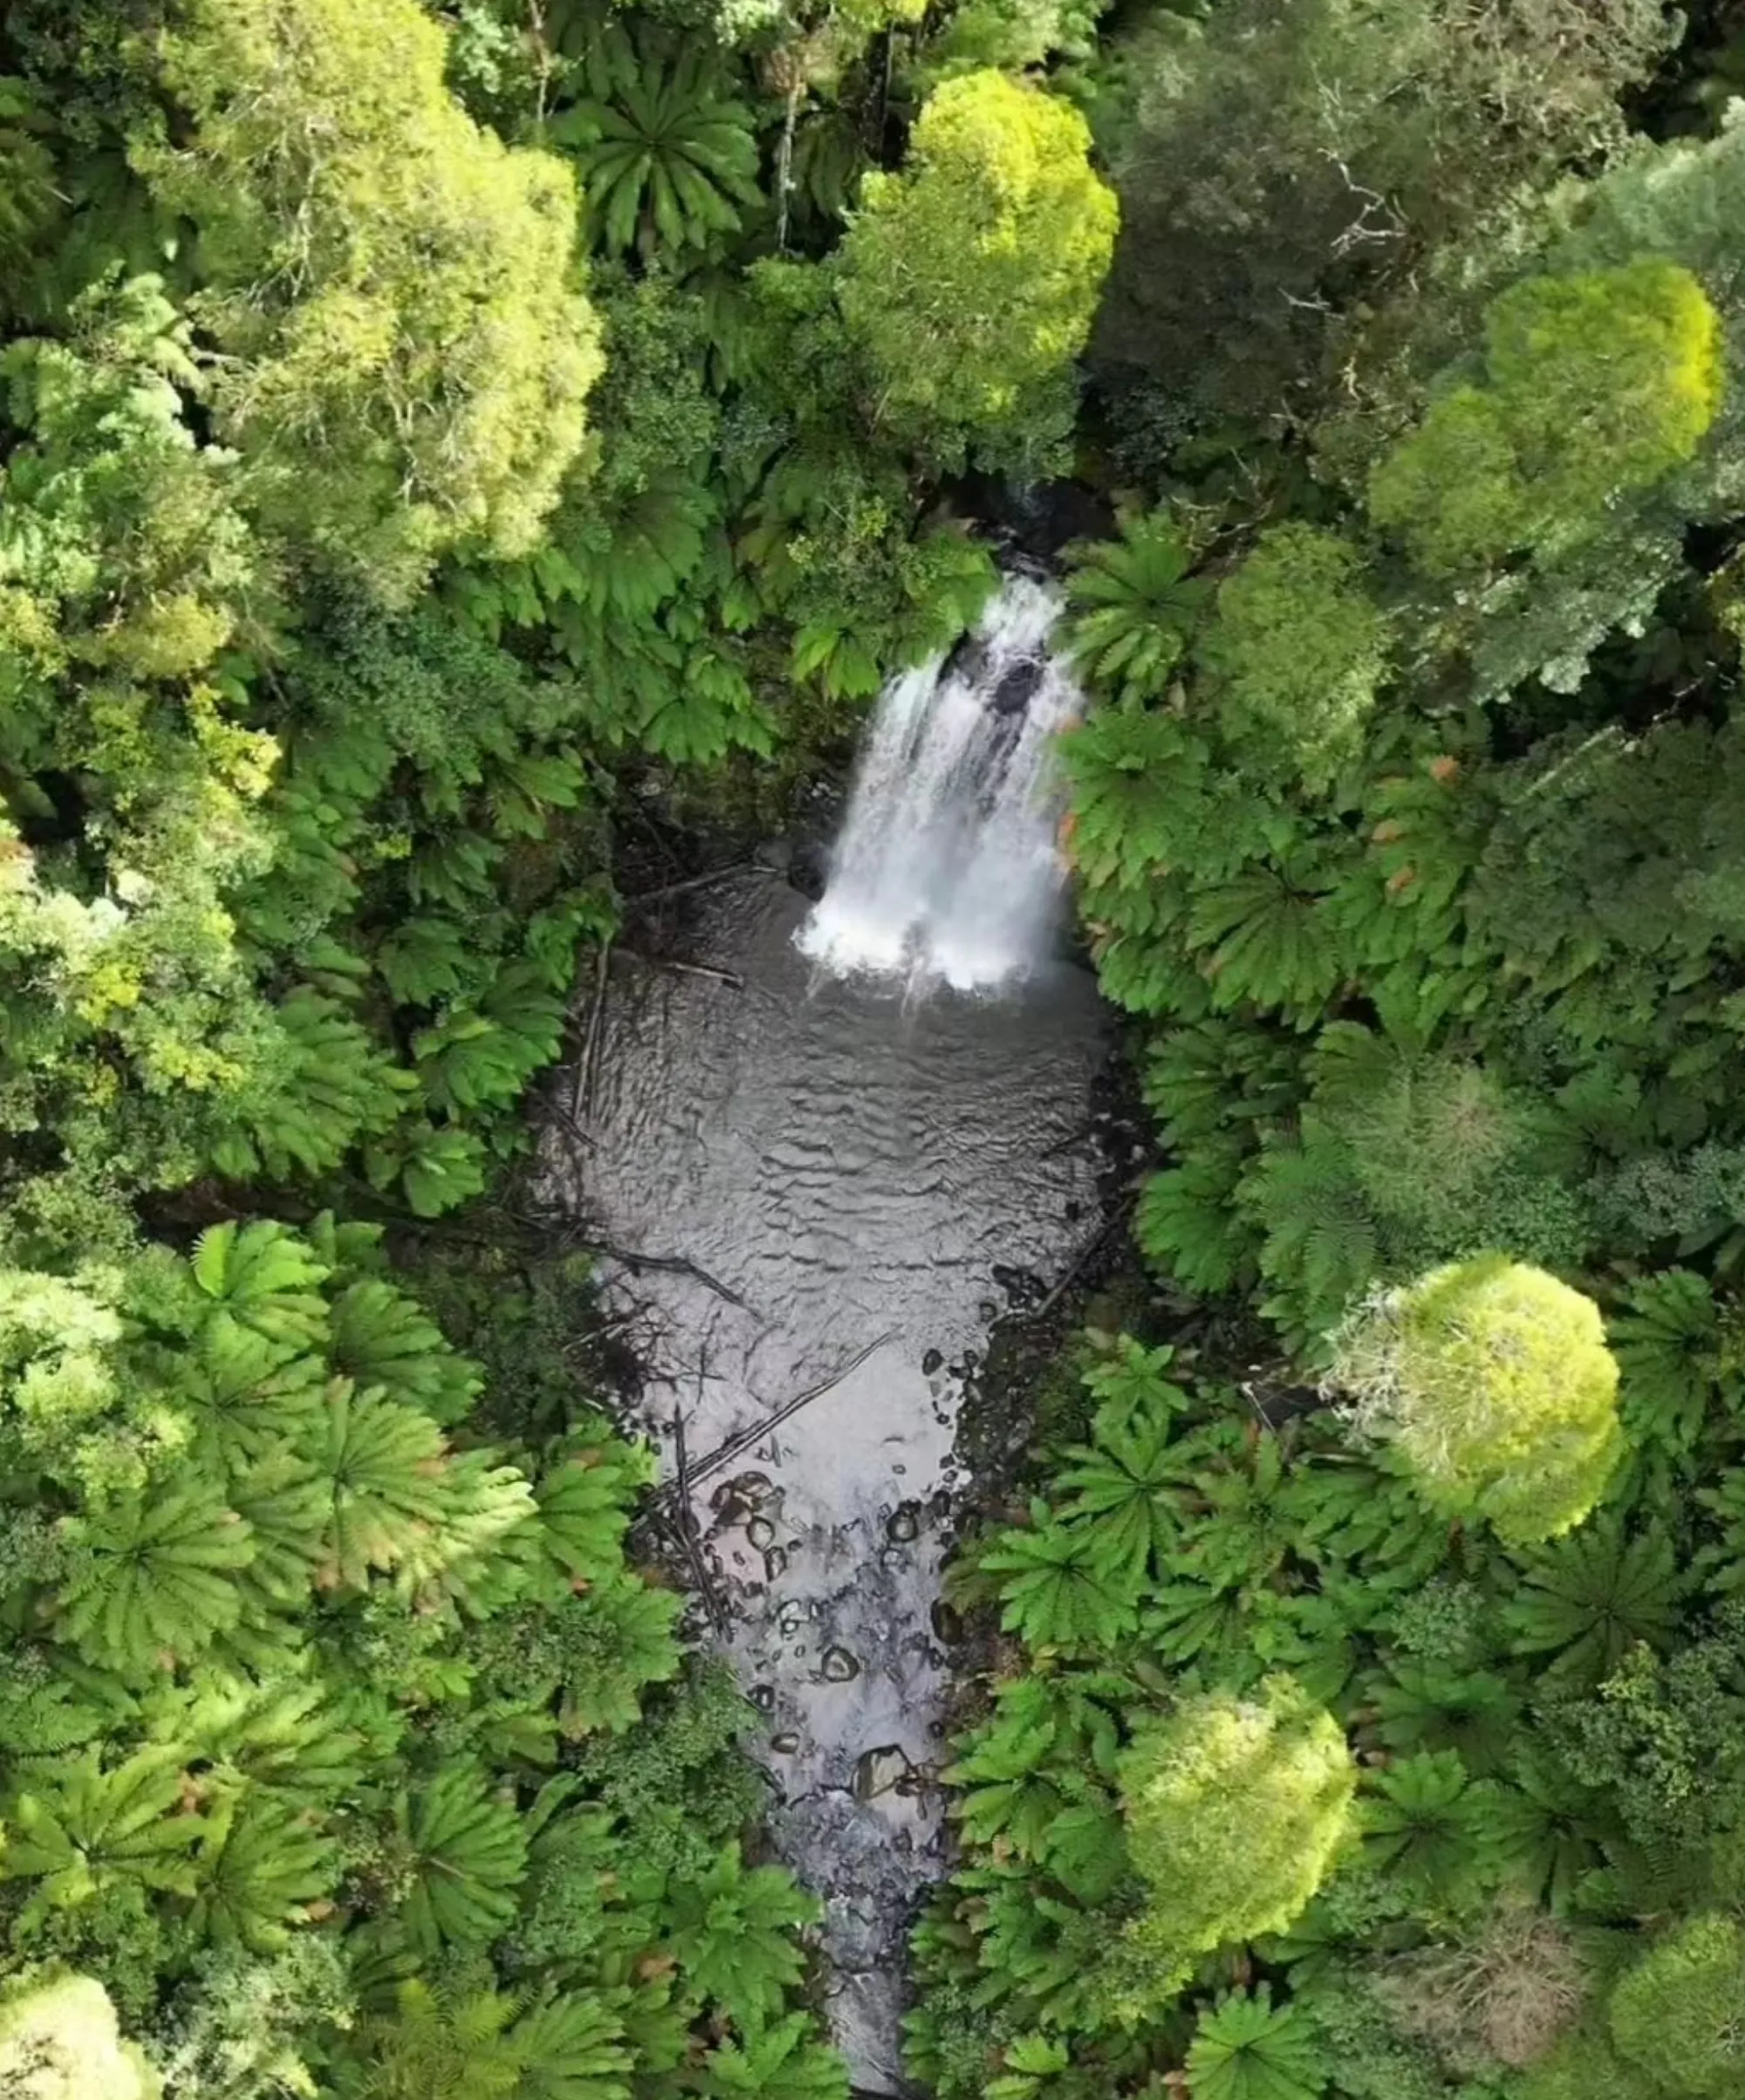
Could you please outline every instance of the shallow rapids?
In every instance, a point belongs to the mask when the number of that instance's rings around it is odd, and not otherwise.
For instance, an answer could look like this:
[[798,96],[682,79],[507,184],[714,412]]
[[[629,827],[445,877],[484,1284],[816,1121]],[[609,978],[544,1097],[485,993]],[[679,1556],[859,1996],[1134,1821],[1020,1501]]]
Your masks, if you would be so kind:
[[612,1265],[610,1284],[650,1358],[647,1418],[672,1467],[674,1413],[682,1413],[691,1465],[850,1364],[850,1371],[691,1492],[713,1588],[732,1622],[722,1638],[767,1723],[758,1753],[775,1782],[775,1841],[802,1878],[826,1900],[833,2026],[863,2089],[896,2090],[905,1934],[916,1895],[937,1871],[944,1659],[933,1629],[941,1559],[962,1481],[952,1449],[961,1388],[1017,1274],[1051,1283],[1097,1230],[1095,1159],[1085,1134],[1104,1025],[1090,976],[1068,964],[1043,961],[1009,996],[913,995],[866,978],[826,979],[795,943],[808,904],[774,875],[756,876],[701,899],[681,955],[739,984],[620,954],[612,964],[585,1142],[548,1125],[542,1159],[551,1194],[618,1249],[694,1263],[695,1273]]

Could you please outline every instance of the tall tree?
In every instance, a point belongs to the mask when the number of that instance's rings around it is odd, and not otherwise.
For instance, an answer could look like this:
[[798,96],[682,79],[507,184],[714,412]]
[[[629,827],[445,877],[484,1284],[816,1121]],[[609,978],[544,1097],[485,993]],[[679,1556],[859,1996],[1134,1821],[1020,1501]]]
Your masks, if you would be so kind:
[[941,464],[961,462],[966,446],[989,460],[1020,462],[1037,449],[1037,431],[1057,435],[1071,418],[1071,364],[1087,339],[1095,302],[1113,249],[1116,199],[1089,166],[1090,132],[1076,110],[1041,89],[986,69],[945,83],[928,99],[912,135],[907,167],[900,174],[871,173],[863,181],[860,207],[842,250],[838,298],[850,336],[867,362],[874,424]]
[[361,10],[343,0],[193,0],[162,44],[162,76],[183,113],[133,150],[160,198],[196,224],[203,285],[195,309],[220,352],[210,365],[211,395],[222,431],[250,457],[264,512],[387,599],[410,597],[438,552],[457,544],[502,555],[529,551],[584,440],[584,401],[600,366],[595,320],[579,287],[574,178],[554,156],[508,147],[468,117],[444,86],[445,36],[413,0],[387,0]]

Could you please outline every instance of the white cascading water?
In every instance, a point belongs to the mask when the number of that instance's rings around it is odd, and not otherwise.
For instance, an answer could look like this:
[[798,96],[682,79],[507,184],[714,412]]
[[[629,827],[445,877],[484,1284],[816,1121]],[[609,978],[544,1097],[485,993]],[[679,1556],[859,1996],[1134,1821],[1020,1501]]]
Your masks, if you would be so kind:
[[1064,874],[1055,840],[1061,801],[1052,743],[1083,704],[1064,666],[1049,654],[1048,640],[1060,605],[1057,592],[1033,578],[1016,573],[1006,578],[966,650],[899,676],[881,694],[823,896],[797,936],[802,950],[835,975],[885,975],[920,985],[940,980],[959,990],[991,989],[1029,973],[1046,954]]

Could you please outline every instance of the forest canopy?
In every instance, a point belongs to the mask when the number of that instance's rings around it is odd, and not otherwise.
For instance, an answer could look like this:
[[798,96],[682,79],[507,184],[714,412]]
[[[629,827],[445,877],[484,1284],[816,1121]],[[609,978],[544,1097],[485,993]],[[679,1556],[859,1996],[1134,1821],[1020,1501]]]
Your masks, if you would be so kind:
[[756,1714],[699,1638],[647,1519],[657,1460],[626,1423],[592,1262],[517,1211],[539,1077],[576,1050],[577,990],[605,973],[654,837],[736,842],[787,830],[844,770],[880,685],[959,644],[1015,550],[1051,566],[1083,708],[1060,743],[1061,855],[1137,1120],[1096,1279],[1037,1318],[1021,1476],[985,1484],[949,1578],[975,1636],[941,1770],[956,1850],[915,1928],[908,2069],[939,2100],[1731,2100],[1745,1971],[1745,27],[1725,0],[14,0],[0,45],[0,2090],[53,2100],[847,2100],[821,2015],[817,1900],[770,1857]]

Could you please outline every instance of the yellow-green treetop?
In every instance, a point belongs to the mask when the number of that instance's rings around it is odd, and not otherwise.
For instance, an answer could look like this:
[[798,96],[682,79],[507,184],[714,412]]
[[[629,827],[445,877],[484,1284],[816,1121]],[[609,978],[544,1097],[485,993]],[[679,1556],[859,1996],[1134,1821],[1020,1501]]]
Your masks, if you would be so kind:
[[571,173],[553,155],[510,147],[469,117],[444,86],[445,36],[413,0],[193,0],[161,44],[163,80],[192,120],[187,146],[138,139],[133,154],[161,197],[198,226],[203,290],[194,309],[217,346],[209,377],[218,425],[258,476],[262,512],[293,539],[362,574],[379,598],[408,598],[442,550],[456,544],[504,557],[529,550],[585,440],[584,401],[601,365],[596,320],[583,293],[576,254],[577,196]]
[[946,82],[929,97],[914,127],[906,168],[865,177],[859,211],[842,249],[839,299],[845,323],[868,363],[874,421],[920,448],[948,455],[965,444],[1009,444],[1036,398],[1062,379],[1084,345],[1112,250],[1119,213],[1114,195],[1090,167],[1088,127],[1076,109],[1039,88],[986,69]]
[[1185,1700],[1164,1719],[1140,1725],[1119,1761],[1119,1783],[1130,1857],[1149,1890],[1147,1902],[1112,1962],[1109,1992],[1121,2017],[1139,2018],[1178,1989],[1197,1958],[1219,1946],[1286,1928],[1320,1886],[1345,1831],[1358,1775],[1338,1723],[1291,1679],[1278,1674],[1248,1696],[1217,1692]]
[[1386,454],[1371,475],[1368,508],[1375,523],[1398,533],[1417,565],[1429,574],[1455,574],[1489,564],[1518,550],[1557,544],[1591,531],[1618,496],[1648,487],[1693,456],[1720,408],[1724,378],[1720,318],[1694,273],[1666,260],[1643,259],[1618,268],[1523,280],[1497,297],[1486,313],[1483,383],[1455,385],[1434,400],[1419,427]]
[[1607,1484],[1621,1442],[1616,1403],[1619,1370],[1606,1344],[1604,1320],[1593,1300],[1540,1269],[1489,1253],[1434,1269],[1407,1287],[1382,1293],[1358,1308],[1334,1337],[1333,1384],[1352,1395],[1352,1416],[1360,1429],[1393,1443],[1406,1460],[1427,1501],[1454,1515],[1480,1517],[1510,1543],[1532,1543],[1567,1531],[1589,1514]]

